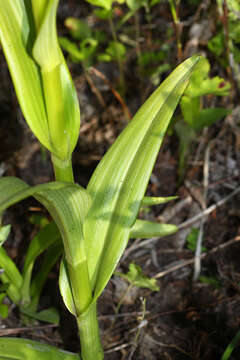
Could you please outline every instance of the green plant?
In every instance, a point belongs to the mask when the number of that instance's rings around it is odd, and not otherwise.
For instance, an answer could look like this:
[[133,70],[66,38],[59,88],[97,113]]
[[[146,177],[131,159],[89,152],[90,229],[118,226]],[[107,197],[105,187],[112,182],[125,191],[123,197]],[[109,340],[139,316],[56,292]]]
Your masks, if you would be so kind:
[[85,21],[76,18],[70,17],[65,20],[65,25],[69,30],[70,34],[74,41],[71,40],[65,37],[59,37],[59,41],[62,48],[67,51],[70,57],[73,62],[81,63],[85,71],[91,66],[93,65],[96,60],[97,51],[99,43],[103,41],[105,37],[103,33],[98,31],[94,31],[89,27]]
[[235,0],[218,0],[217,3],[218,11],[219,15],[217,25],[217,31],[216,35],[211,38],[208,43],[208,48],[215,56],[217,61],[219,61],[221,65],[227,69],[228,73],[231,78],[232,82],[235,82],[239,89],[240,87],[240,70],[239,72],[240,54],[239,46],[240,40],[240,25],[239,21],[240,17],[240,5],[239,1]]
[[119,70],[119,78],[120,88],[123,93],[125,92],[125,86],[124,67],[124,63],[126,51],[126,47],[119,41],[117,31],[114,23],[113,14],[113,0],[85,0],[88,2],[98,7],[95,11],[95,15],[99,17],[104,20],[108,20],[110,29],[112,36],[112,41],[109,43],[105,53],[99,54],[98,59],[101,61],[117,61],[118,66]]
[[[1,261],[5,262],[2,280],[10,283],[6,293],[28,315],[35,311],[39,295],[38,289],[42,287],[49,269],[49,265],[56,261],[57,247],[59,252],[63,249],[59,279],[59,286],[65,305],[75,318],[78,326],[81,346],[81,359],[87,360],[104,358],[100,341],[96,308],[98,299],[114,271],[130,237],[142,235],[146,237],[163,233],[163,225],[137,219],[140,206],[146,202],[148,206],[162,202],[162,198],[145,198],[144,194],[162,141],[174,111],[187,85],[194,67],[198,61],[198,57],[188,59],[177,68],[151,96],[140,109],[103,158],[92,176],[86,189],[75,183],[71,163],[71,155],[77,141],[80,123],[80,114],[75,90],[58,43],[56,27],[56,16],[58,0],[34,0],[30,3],[23,0],[6,0],[0,6],[0,38],[23,113],[28,124],[41,143],[50,151],[54,169],[56,181],[31,187],[21,180],[13,177],[4,177],[0,179],[0,216],[10,206],[30,196],[34,196],[49,212],[53,221],[43,227],[29,246],[22,275],[1,246]],[[80,355],[67,353],[53,347],[28,340],[0,338],[0,359],[79,359]],[[32,269],[36,256],[47,249],[45,261],[36,278],[31,281]],[[172,232],[176,232],[177,227],[172,225]],[[25,303],[31,307],[26,310]],[[3,280],[7,275],[7,281]]]
[[153,291],[159,291],[159,287],[156,283],[156,279],[145,276],[142,271],[141,267],[133,263],[130,263],[129,267],[129,271],[125,274],[120,272],[115,272],[114,274],[124,279],[129,282],[129,284],[126,290],[123,294],[117,305],[115,312],[118,313],[121,306],[125,298],[134,286],[137,287],[143,288],[147,288]]
[[180,182],[182,181],[186,165],[186,160],[191,148],[191,145],[197,134],[207,127],[218,121],[229,113],[229,110],[221,107],[204,108],[204,96],[208,95],[225,96],[229,94],[230,86],[229,82],[225,81],[226,80],[217,76],[211,78],[209,77],[210,65],[208,60],[202,57],[200,62],[196,67],[191,78],[188,86],[180,102],[181,109],[183,117],[183,121],[178,121],[175,126],[176,131],[180,142],[179,146],[180,148],[179,173]]

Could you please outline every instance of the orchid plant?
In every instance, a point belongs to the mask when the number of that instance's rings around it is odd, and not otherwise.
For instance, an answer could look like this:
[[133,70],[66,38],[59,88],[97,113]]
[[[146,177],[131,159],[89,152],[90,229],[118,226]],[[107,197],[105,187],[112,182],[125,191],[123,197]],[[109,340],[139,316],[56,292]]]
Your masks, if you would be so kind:
[[[52,346],[21,338],[0,338],[0,359],[67,360],[75,359],[90,360],[100,360],[104,357],[100,339],[96,308],[98,299],[112,275],[130,238],[160,236],[177,231],[177,227],[173,225],[155,223],[138,219],[139,208],[143,205],[154,205],[166,200],[161,197],[145,197],[146,188],[163,138],[175,109],[185,89],[198,58],[193,57],[180,64],[176,69],[149,98],[140,109],[105,155],[94,172],[86,189],[75,183],[72,167],[71,156],[78,139],[80,123],[80,114],[77,96],[70,74],[59,46],[56,27],[56,16],[59,0],[3,0],[0,5],[0,39],[23,114],[29,126],[42,145],[50,151],[56,181],[31,187],[20,179],[12,177],[1,177],[0,182],[0,216],[10,206],[30,196],[34,196],[49,212],[53,220],[43,228],[30,244],[26,257],[23,272],[19,271],[2,246],[0,248],[0,266],[4,269],[0,279],[9,286],[6,291],[10,299],[18,305],[23,312],[30,313],[34,310],[39,297],[38,282],[43,283],[51,264],[62,254],[59,279],[59,285],[64,303],[75,318],[78,326],[81,348],[81,354],[69,353]],[[47,249],[46,268],[41,269],[37,279],[32,279],[32,270],[36,257]],[[3,226],[0,234],[5,241],[9,232],[9,225]]]

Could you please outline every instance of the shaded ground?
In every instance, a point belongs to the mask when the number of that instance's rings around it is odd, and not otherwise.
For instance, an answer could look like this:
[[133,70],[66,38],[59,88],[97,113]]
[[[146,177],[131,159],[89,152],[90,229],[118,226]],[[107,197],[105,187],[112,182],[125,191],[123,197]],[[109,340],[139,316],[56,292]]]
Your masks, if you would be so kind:
[[[220,122],[208,128],[194,141],[192,150],[188,158],[186,174],[182,183],[178,184],[178,140],[174,132],[170,132],[164,143],[153,173],[148,190],[149,194],[158,196],[179,195],[179,199],[164,206],[159,206],[141,215],[152,220],[174,223],[180,226],[180,231],[175,235],[167,238],[130,241],[129,245],[119,266],[120,270],[126,272],[130,263],[134,262],[141,266],[146,275],[157,278],[160,292],[153,292],[143,289],[134,289],[125,300],[118,315],[113,311],[126,287],[124,280],[114,277],[99,300],[99,316],[103,342],[107,360],[140,359],[157,360],[220,359],[226,347],[239,329],[240,317],[240,268],[239,203],[240,191],[233,194],[239,184],[239,112],[236,91],[232,91],[231,96],[221,101],[234,111]],[[116,97],[110,87],[117,88],[117,70],[115,62],[96,66],[109,80],[111,86],[95,75],[91,75],[95,86],[104,99],[105,105],[101,105],[93,90],[83,73],[80,65],[70,65],[78,91],[82,115],[82,122],[79,142],[73,159],[77,182],[85,186],[92,172],[104,153],[127,123],[123,105]],[[52,180],[52,171],[48,155],[43,153],[22,119],[5,64],[1,64],[0,112],[1,116],[0,145],[0,174],[20,177],[31,185]],[[35,329],[21,329],[17,308],[11,307],[9,318],[1,321],[0,335],[7,335],[11,328],[12,334],[45,341],[73,351],[80,351],[72,318],[65,310],[57,290],[57,266],[50,275],[41,302],[41,307],[56,306],[61,314],[61,327],[37,324]],[[38,204],[30,199],[16,206],[5,215],[4,222],[12,224],[12,232],[7,244],[8,251],[21,268],[23,255],[30,238],[36,230],[28,221],[33,212],[45,212]],[[154,40],[168,41],[169,46],[168,59],[172,67],[176,65],[176,44],[174,32],[166,39],[164,29],[171,29],[171,16],[166,2],[155,7],[152,22],[154,30],[149,34],[150,30],[145,27],[144,13],[140,12],[143,39],[142,48],[154,46]],[[146,75],[139,83],[136,68],[136,53],[132,51],[126,60],[125,71],[127,82],[126,104],[131,113],[135,113],[142,101],[154,88]],[[187,23],[183,32],[183,44],[186,55],[192,52],[189,35],[194,18],[208,27],[214,33],[213,5],[203,0],[199,5],[181,9],[182,19]],[[205,248],[201,263],[201,278],[193,283],[194,253],[187,248],[186,238],[193,227],[203,229]],[[62,22],[68,15],[86,17],[90,14],[88,5],[78,5],[77,1],[69,0],[61,8],[59,14],[59,25],[64,33]],[[229,74],[212,60],[214,73],[225,77]],[[207,51],[203,33],[201,38],[193,51]],[[204,196],[204,167],[207,172],[207,192]],[[230,359],[239,359],[240,351],[237,347]],[[196,214],[208,214],[194,221]],[[146,298],[146,311],[142,300]],[[136,80],[140,88],[136,89]]]

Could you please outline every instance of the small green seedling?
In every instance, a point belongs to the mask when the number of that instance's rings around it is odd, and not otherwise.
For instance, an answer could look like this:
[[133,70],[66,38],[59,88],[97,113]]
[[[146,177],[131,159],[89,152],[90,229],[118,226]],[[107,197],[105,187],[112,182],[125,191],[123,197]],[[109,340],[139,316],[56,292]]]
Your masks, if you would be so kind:
[[85,21],[76,18],[70,17],[65,20],[65,25],[69,30],[69,32],[74,41],[68,38],[64,37],[59,37],[59,41],[62,48],[69,54],[70,58],[73,62],[80,63],[85,71],[97,61],[97,52],[99,44],[104,41],[105,37],[103,33],[99,31],[94,31],[89,27]]
[[183,178],[186,165],[186,160],[191,148],[192,142],[203,129],[217,122],[229,113],[229,110],[221,107],[204,108],[204,96],[209,95],[222,96],[226,96],[229,94],[230,84],[222,78],[216,76],[212,78],[209,77],[210,65],[206,58],[201,58],[201,62],[196,67],[184,95],[181,100],[180,104],[183,117],[183,121],[178,121],[175,126],[177,134],[179,138],[180,144],[179,177],[181,182]]
[[115,310],[117,314],[118,313],[120,308],[123,303],[125,298],[129,292],[130,292],[133,287],[145,288],[149,289],[153,291],[159,291],[159,286],[156,284],[157,280],[153,278],[150,278],[143,274],[143,272],[140,266],[136,265],[135,263],[131,263],[129,266],[129,270],[126,274],[119,272],[115,272],[114,274],[126,280],[129,284],[126,290],[122,296]]
[[[0,177],[0,217],[13,204],[32,196],[46,208],[51,216],[52,221],[43,227],[30,243],[21,273],[1,245],[0,248],[0,265],[4,271],[1,277],[2,282],[10,284],[6,291],[10,299],[19,306],[21,310],[30,316],[32,312],[36,312],[36,303],[50,269],[62,253],[59,278],[59,286],[64,303],[77,322],[81,347],[81,354],[72,354],[54,347],[23,339],[0,338],[0,358],[11,360],[68,360],[72,359],[91,360],[103,360],[103,351],[100,339],[97,315],[97,301],[111,277],[127,245],[129,239],[138,236],[150,237],[162,234],[164,224],[138,219],[139,210],[144,202],[146,189],[162,142],[175,109],[188,84],[191,74],[200,58],[194,57],[188,59],[178,66],[142,106],[102,159],[93,174],[86,188],[75,183],[72,166],[71,157],[79,135],[80,114],[76,91],[59,45],[56,27],[56,19],[58,0],[33,0],[29,2],[22,0],[6,0],[0,4],[0,39],[23,114],[30,127],[43,146],[50,151],[56,181],[31,187],[20,179],[13,177]],[[42,266],[33,278],[32,272],[36,257],[45,252]],[[38,315],[39,320],[50,316],[49,311]],[[9,229],[3,228],[4,238]],[[172,234],[178,229],[172,225]],[[57,314],[50,311],[51,318]],[[97,0],[100,5],[104,0]],[[152,205],[157,202],[152,198]]]

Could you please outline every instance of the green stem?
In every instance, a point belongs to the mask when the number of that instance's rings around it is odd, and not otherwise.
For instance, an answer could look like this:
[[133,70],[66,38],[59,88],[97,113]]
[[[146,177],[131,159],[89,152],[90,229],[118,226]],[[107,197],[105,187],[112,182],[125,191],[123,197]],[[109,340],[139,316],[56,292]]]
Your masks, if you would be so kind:
[[115,313],[118,314],[121,306],[125,298],[129,292],[130,292],[134,285],[132,284],[130,284],[125,291],[121,297],[117,306],[115,310]]
[[97,305],[95,301],[88,309],[85,313],[81,314],[77,319],[77,323],[80,337],[81,347],[81,360],[102,360],[104,357],[100,339],[98,322],[97,315]]
[[[120,75],[120,82],[121,92],[122,90],[124,94],[125,87],[125,83],[123,67],[123,63],[120,56],[117,45],[116,47],[116,51],[117,59]],[[111,15],[109,18],[109,23],[112,35],[114,42],[118,43],[117,33],[116,32],[113,20]]]
[[74,179],[72,165],[71,158],[66,160],[63,160],[59,158],[52,154],[51,157],[53,165],[55,177],[55,180],[58,181],[69,182],[74,183]]

